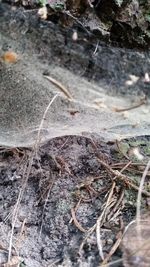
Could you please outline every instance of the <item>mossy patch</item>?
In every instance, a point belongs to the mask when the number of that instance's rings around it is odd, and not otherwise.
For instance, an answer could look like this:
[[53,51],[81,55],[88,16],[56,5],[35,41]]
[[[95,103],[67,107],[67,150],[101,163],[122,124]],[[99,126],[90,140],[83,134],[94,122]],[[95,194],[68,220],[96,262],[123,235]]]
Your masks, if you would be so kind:
[[124,140],[118,143],[118,147],[117,154],[116,154],[118,159],[122,159],[126,156],[135,161],[139,161],[139,159],[135,156],[134,155],[132,156],[128,155],[131,153],[129,153],[132,148],[138,148],[139,151],[143,156],[144,161],[148,161],[147,160],[150,155],[150,142],[149,137],[135,137],[137,138],[132,138]]

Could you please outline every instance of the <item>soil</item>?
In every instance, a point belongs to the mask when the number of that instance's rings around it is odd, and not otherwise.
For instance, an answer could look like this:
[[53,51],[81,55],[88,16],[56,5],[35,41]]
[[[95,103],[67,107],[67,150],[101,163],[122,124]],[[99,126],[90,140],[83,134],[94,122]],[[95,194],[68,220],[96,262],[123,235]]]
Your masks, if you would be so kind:
[[[119,158],[125,158],[117,150],[116,145],[112,143],[107,144],[98,139],[93,138],[93,140],[84,137],[74,136],[67,136],[54,139],[39,147],[37,155],[34,157],[30,173],[19,208],[14,230],[12,252],[12,258],[17,256],[20,266],[36,267],[41,266],[99,266],[100,260],[97,245],[95,232],[91,233],[85,243],[82,249],[80,247],[87,234],[78,229],[71,219],[71,209],[75,207],[80,199],[81,201],[76,212],[76,218],[85,231],[89,229],[95,224],[98,217],[101,213],[106,200],[106,196],[112,185],[112,179],[105,169],[97,160],[97,154],[103,160],[109,164],[117,163]],[[0,214],[1,234],[1,249],[0,266],[2,266],[7,260],[11,229],[14,218],[12,215],[20,190],[24,186],[32,151],[28,149],[12,149],[1,152],[1,169],[0,173],[1,179],[0,185],[1,197],[1,210]],[[117,234],[120,230],[122,219],[125,225],[134,218],[136,209],[136,192],[126,186],[118,180],[113,196],[114,203],[118,199],[124,187],[126,196],[118,208],[119,212],[115,218],[111,219],[115,213],[113,210],[114,205],[110,209],[101,230],[101,235],[104,255],[107,255],[116,239]],[[119,247],[111,259],[112,260],[120,259],[122,253]],[[115,266],[123,266],[122,261],[113,265]],[[135,140],[127,140],[130,145],[134,144]],[[139,144],[143,142],[143,138],[138,139]],[[93,141],[96,146],[96,152],[93,146]],[[142,149],[142,145],[138,146]],[[144,154],[144,150],[140,151]]]
[[[53,95],[55,90],[54,86],[49,87],[49,83],[43,79],[43,72],[59,77],[63,83],[68,85],[76,97],[75,112],[79,110],[83,118],[70,123],[65,107],[72,109],[72,104],[62,95],[53,109],[53,117],[47,124],[53,123],[49,134],[44,142],[33,145],[37,137],[37,130],[35,136],[27,135],[25,140],[23,133],[19,136],[15,133],[15,140],[10,130],[12,125],[18,121],[15,113],[13,123],[1,117],[2,134],[0,156],[0,266],[38,267],[63,266],[68,267],[75,266],[100,267],[102,262],[98,248],[96,231],[88,231],[93,227],[104,210],[108,197],[113,185],[115,175],[107,169],[105,165],[109,166],[114,170],[121,170],[131,159],[132,163],[124,172],[133,183],[138,186],[145,166],[150,156],[149,115],[142,110],[149,109],[149,82],[144,82],[144,75],[149,72],[150,67],[149,58],[149,51],[129,50],[109,46],[102,42],[98,42],[98,50],[94,53],[98,40],[76,25],[66,28],[52,22],[41,21],[34,10],[27,11],[21,8],[14,10],[7,5],[0,3],[0,23],[1,39],[0,48],[2,53],[10,49],[22,56],[22,60],[11,66],[1,63],[1,92],[11,92],[11,98],[7,95],[7,100],[1,109],[4,115],[4,109],[14,96],[15,105],[11,105],[11,116],[15,110],[20,117],[24,102],[21,96],[28,100],[24,108],[30,109],[25,117],[22,112],[21,122],[29,124],[40,122],[39,110],[46,98]],[[135,218],[137,191],[125,181],[117,177],[110,205],[101,223],[101,236],[104,258],[108,256],[119,235],[124,231],[125,226]],[[143,96],[147,98],[146,105],[129,112],[129,119],[125,120],[112,109],[112,104],[118,107],[118,105],[128,106],[130,98],[137,99]],[[108,260],[114,262],[114,266],[123,266],[124,262],[123,250],[121,244]],[[99,95],[104,96],[111,110],[97,109],[91,104]],[[148,197],[144,196],[142,202],[142,212],[148,212]],[[130,86],[125,86],[125,82],[133,78],[131,74],[139,78]],[[73,42],[72,35],[76,29],[78,33],[78,42]],[[66,136],[62,130],[65,121],[69,122]],[[16,217],[14,216],[17,199],[21,196]],[[144,189],[149,192],[148,174]],[[27,121],[27,114],[32,115],[32,121]],[[114,133],[120,135],[116,143]],[[63,106],[63,113],[56,111]],[[11,232],[13,228],[12,247],[11,245]],[[97,128],[100,120],[103,127]],[[139,120],[139,126],[136,127],[137,116]],[[138,149],[138,155],[134,152],[134,148]],[[103,129],[106,125],[110,125],[108,129]],[[32,99],[30,93],[36,97]],[[10,255],[10,262],[6,265]],[[133,138],[124,138],[131,135]],[[38,108],[38,114],[34,111]],[[10,118],[7,113],[6,119]],[[41,113],[45,110],[45,106]]]

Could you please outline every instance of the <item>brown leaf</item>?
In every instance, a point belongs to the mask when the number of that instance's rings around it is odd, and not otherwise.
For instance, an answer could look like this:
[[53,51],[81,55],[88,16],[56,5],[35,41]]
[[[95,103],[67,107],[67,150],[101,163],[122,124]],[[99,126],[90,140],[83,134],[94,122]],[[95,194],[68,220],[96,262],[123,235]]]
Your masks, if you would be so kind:
[[15,52],[11,51],[6,51],[8,52],[5,52],[2,56],[3,61],[7,63],[16,63],[17,62],[19,57],[18,56]]

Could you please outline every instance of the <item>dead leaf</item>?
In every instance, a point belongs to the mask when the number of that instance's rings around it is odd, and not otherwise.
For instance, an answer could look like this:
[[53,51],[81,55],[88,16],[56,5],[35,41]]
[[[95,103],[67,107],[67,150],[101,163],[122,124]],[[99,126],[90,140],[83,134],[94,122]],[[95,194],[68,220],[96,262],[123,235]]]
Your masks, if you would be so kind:
[[11,51],[8,51],[4,53],[1,58],[2,58],[3,61],[7,63],[16,63],[17,62],[19,58],[17,54],[15,52]]

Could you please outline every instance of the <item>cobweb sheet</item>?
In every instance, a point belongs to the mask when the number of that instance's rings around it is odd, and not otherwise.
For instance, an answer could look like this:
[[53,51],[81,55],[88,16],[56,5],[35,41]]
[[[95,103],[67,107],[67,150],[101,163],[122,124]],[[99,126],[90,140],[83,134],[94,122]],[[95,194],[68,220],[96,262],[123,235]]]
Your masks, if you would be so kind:
[[[145,105],[130,111],[127,114],[115,112],[115,108],[133,106],[132,99],[126,96],[107,95],[105,89],[92,81],[88,81],[80,75],[75,74],[59,64],[49,61],[44,57],[40,60],[34,45],[32,48],[33,43],[38,41],[26,38],[26,31],[23,30],[28,20],[18,28],[17,15],[14,19],[12,14],[12,20],[8,13],[6,17],[8,26],[5,23],[5,18],[0,17],[0,55],[2,56],[5,51],[10,50],[17,53],[19,60],[15,63],[7,63],[0,59],[0,146],[31,146],[36,142],[39,129],[42,119],[43,121],[40,131],[40,141],[43,142],[53,137],[68,135],[88,135],[95,134],[100,136],[105,140],[110,140],[119,139],[132,136],[146,135],[150,135],[150,115],[149,117],[150,107],[149,102]],[[51,77],[64,86],[72,96],[72,99],[68,99],[56,84],[54,85],[43,76],[45,72]],[[56,94],[57,96],[48,110],[44,119],[43,118],[45,111]],[[48,48],[52,55],[51,47],[42,43],[45,52]],[[55,60],[59,63],[59,57]],[[33,36],[31,31],[31,37]]]
[[[87,82],[85,79],[76,76],[64,69],[58,68],[60,67],[49,66],[49,71],[50,75],[65,84],[73,98],[72,100],[66,98],[62,92],[45,78],[42,73],[42,65],[36,66],[31,61],[27,64],[22,55],[22,58],[15,64],[1,63],[0,92],[0,127],[1,129],[0,144],[8,146],[26,146],[33,145],[37,138],[38,131],[46,109],[48,105],[55,95],[57,95],[47,113],[40,131],[40,138],[41,142],[54,137],[65,135],[81,135],[93,133],[100,135],[105,139],[110,140],[123,137],[149,133],[149,128],[147,123],[143,123],[136,127],[132,127],[136,123],[135,112],[131,113],[129,118],[125,118],[122,114],[117,113],[113,111],[113,106],[127,104],[126,101],[121,98],[105,96],[103,89],[92,83]],[[100,105],[95,104],[98,100]],[[150,117],[145,115],[145,119]],[[143,117],[141,119],[143,122]]]

